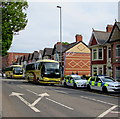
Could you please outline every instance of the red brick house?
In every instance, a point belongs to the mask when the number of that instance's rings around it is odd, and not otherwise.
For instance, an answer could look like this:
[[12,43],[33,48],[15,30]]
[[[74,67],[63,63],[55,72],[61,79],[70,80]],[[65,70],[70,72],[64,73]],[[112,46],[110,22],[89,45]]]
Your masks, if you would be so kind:
[[107,42],[108,43],[111,45],[111,65],[113,74],[112,75],[114,79],[120,80],[120,22],[115,22],[114,26],[113,27],[112,31],[109,38]]
[[115,22],[115,24],[113,25],[108,25],[106,28],[106,32],[93,30],[91,38],[89,43],[89,47],[91,51],[91,74],[92,76],[96,74],[99,75],[107,75],[112,77],[117,80],[120,80],[120,22]]
[[[91,52],[91,74],[92,76],[97,75],[104,75],[108,74],[111,75],[111,62],[112,61],[108,60],[107,55],[107,53],[110,46],[111,49],[110,44],[106,44],[106,40],[107,41],[109,37],[113,27],[112,25],[108,25],[106,28],[106,31],[100,31],[94,30],[92,31],[92,35],[89,43],[89,47]],[[108,71],[106,67],[107,67],[107,63],[109,63],[108,67],[110,68],[109,71]]]
[[[76,42],[71,43],[67,45],[62,44],[62,56],[63,54],[62,58],[62,62],[64,75],[69,75],[73,73],[75,74],[78,73],[78,75],[90,75],[90,51],[88,47],[82,40],[82,36],[77,34],[76,37]],[[60,56],[60,46],[61,44],[59,43],[55,44],[55,45],[53,49],[53,55],[55,60],[59,61],[60,60],[59,56],[60,58],[59,54]]]
[[2,58],[2,67],[4,68],[11,65],[11,64],[16,63],[16,62],[19,56],[20,57],[28,54],[30,53],[22,53],[12,52],[8,52],[8,55],[7,55],[3,57]]

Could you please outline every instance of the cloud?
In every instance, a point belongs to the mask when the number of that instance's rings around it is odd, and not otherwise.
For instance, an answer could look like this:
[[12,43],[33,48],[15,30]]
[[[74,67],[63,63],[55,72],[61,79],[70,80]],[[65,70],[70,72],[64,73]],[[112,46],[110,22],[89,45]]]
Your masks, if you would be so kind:
[[[53,47],[55,43],[59,41],[59,9],[55,6],[60,5],[62,8],[62,32],[63,32],[62,36],[62,40],[65,42],[74,42],[75,40],[75,35],[78,34],[82,34],[84,39],[84,41],[87,45],[89,42],[92,30],[92,28],[101,30],[105,30],[106,25],[109,24],[114,24],[115,19],[117,19],[117,7],[117,3],[113,2],[114,3],[105,2],[107,3],[89,2],[91,3],[85,2],[75,2],[71,3],[71,2],[60,3],[56,2],[52,3],[42,2],[29,2],[29,7],[27,11],[28,15],[28,19],[29,21],[25,29],[25,30],[19,32],[19,35],[15,36],[13,42],[12,46],[13,46],[12,50],[16,52],[32,52],[35,50],[39,50],[43,49],[47,47]],[[11,50],[12,49],[8,50],[11,51]]]

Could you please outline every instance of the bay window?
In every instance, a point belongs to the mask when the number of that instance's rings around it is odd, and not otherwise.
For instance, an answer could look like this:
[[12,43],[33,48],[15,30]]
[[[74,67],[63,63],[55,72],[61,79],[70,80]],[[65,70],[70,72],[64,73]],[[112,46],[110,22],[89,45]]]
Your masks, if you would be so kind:
[[116,67],[116,79],[118,80],[119,79],[120,81],[120,66],[118,67]]
[[103,58],[103,48],[96,48],[92,50],[93,52],[92,51],[92,56],[93,58],[91,59],[96,60],[102,60]]
[[120,44],[118,45],[116,45],[116,56],[119,57],[120,57]]

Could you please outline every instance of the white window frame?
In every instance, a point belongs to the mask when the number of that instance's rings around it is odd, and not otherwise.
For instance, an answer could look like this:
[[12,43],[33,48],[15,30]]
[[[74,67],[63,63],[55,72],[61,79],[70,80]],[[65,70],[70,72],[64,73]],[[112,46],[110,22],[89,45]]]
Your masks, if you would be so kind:
[[116,47],[116,57],[120,57],[120,56],[117,55],[117,46],[119,46],[120,44],[117,44]]
[[96,68],[97,68],[97,75],[99,75],[98,72],[99,72],[99,68],[102,68],[102,76],[103,74],[103,65],[93,65],[92,67],[92,76],[94,76],[94,70],[93,69]]
[[117,81],[117,76],[116,78],[117,72],[117,67],[120,67],[120,66],[116,66],[115,69],[115,78]]
[[[111,57],[112,56],[111,51],[111,46],[108,46],[107,49],[107,58],[110,62],[111,61]],[[110,50],[110,55],[111,55],[109,58],[109,52]]]
[[92,59],[95,60],[97,60],[97,56],[96,57],[96,59],[94,59],[94,50],[96,50],[96,54],[97,53],[96,56],[98,53],[97,52],[98,52],[96,48],[95,48],[93,49],[92,50]]
[[[97,48],[93,48],[92,51],[92,61],[99,60],[103,60],[103,55],[104,57],[103,53],[104,55],[103,48],[104,47],[99,47]],[[99,59],[99,49],[102,49],[102,59]],[[97,58],[95,60],[94,57],[94,50],[96,50],[97,54]]]

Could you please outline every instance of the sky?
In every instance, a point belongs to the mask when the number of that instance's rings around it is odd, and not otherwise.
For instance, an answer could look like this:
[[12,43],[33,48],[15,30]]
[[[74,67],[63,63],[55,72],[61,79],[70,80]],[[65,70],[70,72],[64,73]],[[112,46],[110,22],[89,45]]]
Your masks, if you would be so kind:
[[53,48],[55,43],[59,42],[60,40],[60,32],[59,34],[60,26],[59,20],[60,13],[60,9],[56,7],[61,5],[62,15],[62,41],[64,42],[68,42],[70,43],[75,42],[75,35],[80,33],[83,37],[83,42],[87,44],[88,45],[92,33],[92,29],[105,31],[108,24],[112,25],[115,23],[115,19],[118,20],[118,2],[40,2],[35,0],[35,2],[32,1],[28,2],[29,7],[26,10],[28,22],[27,25],[24,30],[20,31],[18,35],[14,35],[13,41],[10,50],[9,48],[9,52],[14,52],[31,53],[35,51],[42,50],[45,48]]

